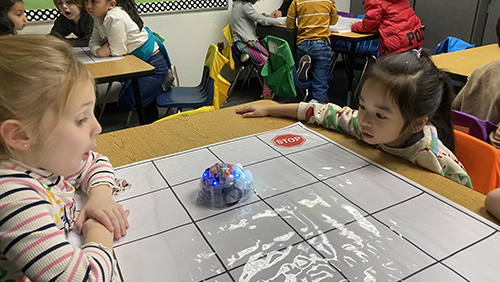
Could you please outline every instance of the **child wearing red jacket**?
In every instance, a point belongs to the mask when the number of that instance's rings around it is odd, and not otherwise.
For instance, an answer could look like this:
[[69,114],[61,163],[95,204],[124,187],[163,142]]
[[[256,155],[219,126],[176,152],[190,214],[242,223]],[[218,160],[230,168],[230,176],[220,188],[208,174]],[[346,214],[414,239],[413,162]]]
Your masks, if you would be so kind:
[[413,9],[411,8],[408,0],[364,0],[365,12],[365,16],[361,22],[356,23],[351,26],[351,31],[361,33],[369,33],[377,29],[381,43],[380,55],[395,53],[401,53],[413,49],[418,48],[424,43],[424,32],[420,20],[415,14]]

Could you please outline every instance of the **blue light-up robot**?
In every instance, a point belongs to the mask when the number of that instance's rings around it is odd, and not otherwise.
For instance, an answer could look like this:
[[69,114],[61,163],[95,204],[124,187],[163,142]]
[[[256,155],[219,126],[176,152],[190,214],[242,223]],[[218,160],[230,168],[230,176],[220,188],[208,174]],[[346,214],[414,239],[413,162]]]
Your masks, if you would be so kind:
[[241,201],[242,202],[249,198],[254,191],[253,184],[253,178],[252,173],[248,170],[243,170],[242,164],[231,165],[233,164],[217,163],[205,170],[200,181],[200,189],[198,195],[198,202],[205,204],[211,207],[222,208],[234,205]]

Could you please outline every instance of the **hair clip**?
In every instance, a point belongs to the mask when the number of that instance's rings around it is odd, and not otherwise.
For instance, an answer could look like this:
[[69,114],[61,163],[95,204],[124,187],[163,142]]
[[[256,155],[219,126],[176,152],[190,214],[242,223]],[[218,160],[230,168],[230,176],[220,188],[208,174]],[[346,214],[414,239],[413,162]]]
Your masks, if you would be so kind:
[[420,49],[412,49],[412,51],[414,51],[417,57],[417,58],[421,58],[422,47],[418,48]]

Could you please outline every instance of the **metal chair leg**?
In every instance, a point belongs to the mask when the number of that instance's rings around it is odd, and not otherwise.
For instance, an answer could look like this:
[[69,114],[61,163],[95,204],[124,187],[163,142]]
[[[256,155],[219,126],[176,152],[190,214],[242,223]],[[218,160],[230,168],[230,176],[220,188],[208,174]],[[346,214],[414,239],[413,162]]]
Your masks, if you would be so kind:
[[101,105],[100,111],[98,116],[98,120],[99,122],[102,118],[109,96],[112,84],[112,82],[111,81],[108,85],[104,98],[104,102]]
[[130,124],[131,119],[134,112],[135,111],[129,111],[125,126],[125,128],[128,128]]
[[[362,71],[357,84],[353,92],[352,91],[352,96],[348,102],[348,107],[354,98],[355,99],[356,99],[360,86],[360,82],[361,82],[365,72],[368,65],[369,61],[368,57],[365,57],[365,63]],[[372,56],[372,58],[376,59],[376,57]]]
[[333,76],[333,72],[337,61],[337,59],[340,54],[337,52],[333,51],[331,55],[330,65],[331,64],[329,72],[331,76],[332,74]]
[[244,66],[240,66],[240,68],[237,73],[234,80],[231,85],[228,91],[226,101],[223,103],[227,103],[228,100],[231,95],[232,92],[234,88],[235,88],[238,81],[240,77],[242,72],[243,72],[245,68]]
[[256,67],[254,67],[253,70],[255,71],[257,78],[259,81],[262,87],[264,88],[264,82],[261,76],[261,75]]
[[243,87],[248,80],[248,86],[247,86],[248,88],[250,83],[249,79],[251,75],[253,70],[255,67],[255,65],[251,65],[247,67],[248,71],[246,76],[240,89],[240,92],[243,88]]

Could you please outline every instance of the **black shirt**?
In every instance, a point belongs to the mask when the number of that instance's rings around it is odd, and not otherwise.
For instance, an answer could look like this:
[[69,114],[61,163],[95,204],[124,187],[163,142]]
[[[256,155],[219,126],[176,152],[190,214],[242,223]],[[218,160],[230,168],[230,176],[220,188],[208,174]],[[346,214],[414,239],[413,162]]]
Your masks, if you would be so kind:
[[[57,18],[51,31],[50,34],[58,37],[63,38],[69,42],[72,46],[77,47],[87,47],[93,30],[93,19],[87,12],[79,19],[78,24],[75,25],[74,21],[68,19],[62,14]],[[79,38],[71,38],[68,39],[64,38],[72,33]]]

